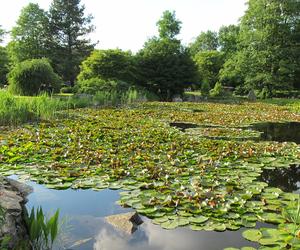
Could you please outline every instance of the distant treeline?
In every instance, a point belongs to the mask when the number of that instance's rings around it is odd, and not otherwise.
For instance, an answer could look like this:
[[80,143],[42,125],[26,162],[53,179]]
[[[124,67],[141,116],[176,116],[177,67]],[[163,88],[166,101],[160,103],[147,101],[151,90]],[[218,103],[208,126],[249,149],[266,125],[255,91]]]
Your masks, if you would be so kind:
[[[201,88],[205,95],[213,88],[216,94],[222,87],[234,87],[236,94],[246,94],[252,89],[263,98],[268,97],[279,91],[289,92],[300,89],[300,2],[296,0],[283,1],[279,0],[249,0],[247,10],[237,25],[222,26],[218,32],[210,31],[202,32],[189,46],[184,46],[177,37],[181,28],[181,22],[175,17],[175,12],[165,11],[157,23],[159,36],[148,39],[141,50],[135,53],[118,49],[104,50],[95,50],[95,44],[85,37],[96,28],[92,24],[93,17],[84,13],[85,8],[78,0],[53,0],[48,11],[41,9],[38,4],[31,3],[23,8],[15,26],[10,32],[11,40],[6,47],[0,47],[0,84],[10,86],[11,91],[20,94],[37,94],[40,90],[46,88],[56,92],[62,87],[63,92],[83,92],[92,94],[104,90],[123,91],[133,87],[142,88],[154,93],[162,100],[171,100],[174,95],[181,95],[185,89],[194,89]],[[4,35],[6,31],[0,29],[0,38]],[[24,81],[17,82],[25,76],[31,76]],[[31,87],[29,82],[34,82],[35,87]],[[46,71],[52,77],[47,77]]]

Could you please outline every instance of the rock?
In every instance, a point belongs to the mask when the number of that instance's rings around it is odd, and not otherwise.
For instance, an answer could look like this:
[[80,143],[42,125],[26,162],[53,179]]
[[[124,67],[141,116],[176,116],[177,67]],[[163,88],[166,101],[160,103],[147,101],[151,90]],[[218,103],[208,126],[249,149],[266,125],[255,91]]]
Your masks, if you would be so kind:
[[172,100],[172,102],[182,102],[183,101],[181,97],[179,96],[174,96]]
[[249,101],[256,101],[257,98],[253,90],[250,90],[247,97]]
[[1,207],[0,215],[2,222],[0,225],[0,240],[8,236],[9,238],[8,249],[18,249],[18,244],[22,242],[22,244],[28,242],[28,234],[25,221],[24,220],[24,215],[26,212],[25,204],[27,201],[27,195],[32,192],[32,188],[26,185],[11,179],[0,177],[0,209]]
[[128,234],[132,234],[133,233],[137,230],[138,226],[142,224],[143,222],[142,220],[136,212],[128,212],[130,213],[125,213],[121,214],[113,215],[105,217],[106,221],[113,226],[118,229]]

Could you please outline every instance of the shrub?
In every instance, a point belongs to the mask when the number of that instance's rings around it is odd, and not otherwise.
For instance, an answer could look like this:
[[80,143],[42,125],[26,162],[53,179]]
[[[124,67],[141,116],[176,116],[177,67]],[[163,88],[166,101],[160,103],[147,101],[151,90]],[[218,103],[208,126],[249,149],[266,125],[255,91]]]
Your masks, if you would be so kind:
[[27,60],[17,64],[8,75],[9,83],[9,90],[13,93],[19,95],[36,95],[42,92],[47,92],[58,91],[61,83],[60,77],[56,74],[54,72],[50,64],[47,59],[34,59],[30,60]]
[[75,88],[70,86],[65,86],[67,87],[63,87],[60,89],[60,93],[75,93],[76,91],[76,89]]
[[201,95],[204,96],[208,96],[211,88],[210,87],[209,83],[208,82],[204,82],[201,86]]
[[121,81],[109,80],[104,80],[97,77],[89,79],[80,81],[78,84],[79,90],[80,93],[93,94],[94,94],[100,91],[116,91],[120,92],[127,91],[130,87],[130,85],[125,82]]
[[210,90],[210,96],[213,97],[224,97],[226,94],[223,88],[221,83],[219,82],[217,82],[212,90]]

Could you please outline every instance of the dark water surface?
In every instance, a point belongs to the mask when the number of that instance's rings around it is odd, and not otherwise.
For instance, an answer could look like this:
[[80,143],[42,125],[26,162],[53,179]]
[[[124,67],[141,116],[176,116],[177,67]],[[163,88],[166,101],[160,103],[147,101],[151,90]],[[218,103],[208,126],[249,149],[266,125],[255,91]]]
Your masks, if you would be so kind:
[[262,132],[260,140],[270,141],[287,142],[294,142],[298,144],[300,144],[300,123],[298,122],[274,123],[276,122],[268,122],[266,123],[257,123],[252,125],[251,128],[260,132]]
[[[132,211],[132,209],[123,208],[115,203],[119,198],[119,191],[105,190],[101,191],[85,190],[50,190],[41,185],[30,182],[29,184],[34,187],[34,191],[29,197],[27,208],[42,206],[44,212],[52,214],[59,207],[61,216],[65,222],[58,241],[57,249],[91,250],[89,249],[104,250],[181,250],[219,250],[228,247],[258,246],[243,239],[241,234],[246,228],[235,231],[215,232],[193,231],[188,228],[178,228],[174,230],[164,230],[159,226],[152,224],[149,219],[142,217],[144,222],[133,235],[128,235],[115,229],[105,221],[104,216]],[[271,226],[266,224],[258,223],[258,226]],[[70,247],[75,244],[80,245]]]
[[291,192],[300,193],[300,169],[299,165],[294,165],[288,168],[277,168],[273,170],[265,169],[262,173],[259,179],[262,181],[266,182],[271,187],[277,187],[281,189],[286,192]]

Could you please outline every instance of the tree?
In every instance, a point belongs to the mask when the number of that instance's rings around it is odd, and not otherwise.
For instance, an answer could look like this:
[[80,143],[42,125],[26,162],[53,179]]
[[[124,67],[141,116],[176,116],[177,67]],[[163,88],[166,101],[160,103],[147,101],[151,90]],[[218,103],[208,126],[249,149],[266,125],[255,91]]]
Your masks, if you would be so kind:
[[98,78],[104,80],[119,80],[124,81],[130,83],[134,83],[134,60],[133,56],[130,51],[125,52],[119,49],[112,49],[108,50],[94,50],[91,54],[86,60],[82,62],[81,66],[81,70],[77,80],[81,81],[93,78]]
[[199,36],[196,38],[194,42],[189,45],[191,54],[194,55],[201,51],[217,50],[217,49],[219,45],[217,32],[214,32],[209,30],[206,32],[201,32]]
[[275,89],[289,89],[293,87],[300,87],[300,52],[299,48],[300,30],[300,24],[299,20],[300,14],[300,2],[297,0],[249,0],[248,5],[248,9],[243,17],[241,21],[240,40],[240,46],[239,57],[245,59],[238,62],[244,64],[247,70],[243,70],[244,77],[246,84],[249,88],[254,88],[261,91],[266,88],[270,94]]
[[15,63],[20,62],[24,60],[36,58],[42,58],[47,56],[46,43],[46,39],[47,18],[46,14],[44,10],[40,8],[38,4],[31,3],[23,8],[15,26],[11,32],[12,41],[8,47],[11,60]]
[[168,11],[164,12],[162,18],[157,23],[160,35],[159,37],[153,37],[146,42],[143,49],[139,51],[136,57],[137,58],[138,76],[137,82],[150,91],[155,93],[164,101],[170,101],[175,94],[181,94],[188,85],[187,84],[192,82],[195,79],[196,69],[195,65],[189,54],[187,49],[182,46],[180,41],[176,39],[176,35],[180,32],[180,22],[175,18],[175,14]]
[[212,88],[218,80],[219,76],[220,69],[222,68],[224,61],[224,55],[223,53],[216,50],[211,50],[213,51],[206,51],[197,53],[194,57],[194,59],[198,68],[199,80],[203,83],[208,83]]
[[90,40],[84,37],[94,30],[94,26],[91,23],[93,17],[91,15],[85,16],[85,9],[84,5],[80,5],[80,0],[53,0],[49,12],[49,23],[48,36],[49,42],[48,46],[51,51],[50,58],[55,70],[62,76],[65,81],[69,81],[73,87],[77,75],[79,72],[79,65],[90,53],[93,49],[95,44],[91,44]]
[[1,24],[0,27],[0,43],[4,42],[3,41],[3,38],[5,34],[5,30],[1,28]]
[[[6,76],[9,70],[8,69],[9,61],[6,48],[1,46],[0,47],[0,86],[6,84],[7,80]],[[0,43],[3,42],[3,38],[5,34],[5,31],[0,27]]]
[[7,76],[6,78],[8,71],[9,73],[9,60],[6,48],[1,46],[0,47],[0,86],[6,84],[7,82]]
[[218,37],[219,41],[219,45],[222,52],[224,52],[226,58],[228,58],[232,56],[238,49],[239,30],[240,30],[239,26],[235,25],[231,25],[227,26],[222,26],[219,31]]
[[181,21],[177,20],[175,14],[175,12],[166,11],[164,12],[163,13],[162,17],[157,23],[158,29],[160,38],[173,39],[180,33],[181,25]]

